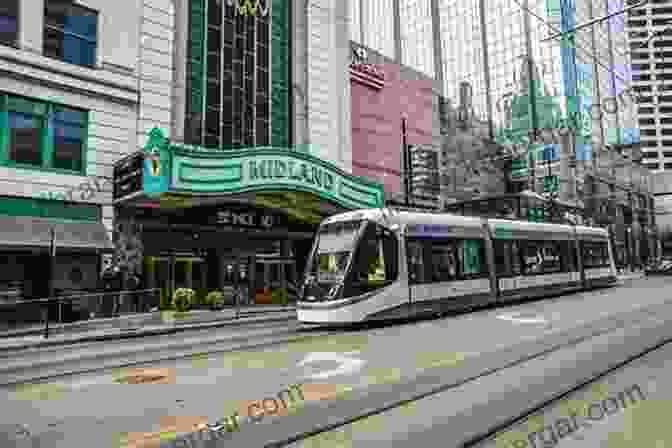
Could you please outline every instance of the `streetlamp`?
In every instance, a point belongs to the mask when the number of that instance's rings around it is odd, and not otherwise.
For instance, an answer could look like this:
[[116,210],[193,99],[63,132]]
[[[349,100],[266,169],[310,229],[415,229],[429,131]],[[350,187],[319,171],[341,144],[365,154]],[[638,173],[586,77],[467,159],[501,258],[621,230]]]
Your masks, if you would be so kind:
[[[56,246],[55,230],[52,226],[50,229],[50,261],[49,284],[49,296],[47,300],[45,318],[45,331],[44,335],[45,339],[48,338],[49,330],[49,319],[50,303],[55,291],[54,274],[56,263],[55,264]],[[59,314],[60,312],[60,306],[59,308]],[[60,322],[60,315],[59,320]]]
[[410,207],[412,188],[411,184],[412,180],[411,171],[412,171],[411,162],[412,164],[409,148],[407,142],[407,114],[403,112],[401,121],[402,131],[402,144],[404,171],[404,180],[405,202],[406,207]]

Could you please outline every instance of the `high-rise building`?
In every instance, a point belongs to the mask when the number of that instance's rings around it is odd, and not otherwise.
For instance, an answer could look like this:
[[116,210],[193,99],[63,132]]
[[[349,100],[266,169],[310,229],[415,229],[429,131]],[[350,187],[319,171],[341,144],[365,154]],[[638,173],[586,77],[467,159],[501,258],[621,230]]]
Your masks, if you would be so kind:
[[[584,211],[594,223],[611,226],[621,263],[630,254],[651,246],[652,216],[650,174],[640,163],[640,139],[636,105],[638,85],[634,84],[627,48],[628,41],[623,10],[629,6],[624,0],[444,0],[410,1],[397,0],[359,1],[351,3],[351,38],[431,76],[437,81],[437,93],[457,109],[454,115],[447,114],[471,139],[443,129],[439,166],[443,174],[441,183],[454,185],[462,170],[465,179],[476,177],[493,158],[485,149],[491,139],[508,149],[509,156],[518,162],[508,182],[511,192],[527,190],[549,194]],[[657,14],[664,18],[668,11],[652,1],[646,8],[647,17]],[[463,198],[465,194],[443,187],[443,193]],[[461,153],[466,148],[479,156],[473,160]],[[489,139],[475,134],[488,127]],[[472,188],[471,195],[483,194],[483,188]],[[642,139],[657,131],[642,130]],[[595,25],[573,29],[594,20]],[[649,17],[661,28],[663,21]],[[638,108],[648,107],[645,97]]]
[[632,62],[633,89],[641,98],[637,107],[638,124],[641,129],[643,160],[647,167],[653,171],[672,169],[672,85],[668,82],[672,80],[672,0],[656,0],[628,13],[627,22],[627,35],[629,42],[629,52]]

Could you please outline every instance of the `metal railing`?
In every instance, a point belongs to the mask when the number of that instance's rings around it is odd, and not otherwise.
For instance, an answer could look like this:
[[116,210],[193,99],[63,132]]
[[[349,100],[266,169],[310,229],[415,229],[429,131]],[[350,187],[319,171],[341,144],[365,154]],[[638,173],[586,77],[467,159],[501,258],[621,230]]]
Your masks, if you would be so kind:
[[[12,312],[18,314],[18,321],[28,322],[32,320],[44,323],[44,337],[48,338],[50,321],[55,321],[60,324],[64,323],[64,319],[71,322],[78,320],[86,320],[92,317],[101,318],[119,316],[123,313],[139,313],[148,311],[153,307],[158,307],[160,302],[160,288],[138,290],[100,291],[82,294],[60,295],[52,297],[6,302],[2,303],[2,308],[6,312],[8,307],[13,307]],[[40,316],[37,320],[33,314],[39,308]]]

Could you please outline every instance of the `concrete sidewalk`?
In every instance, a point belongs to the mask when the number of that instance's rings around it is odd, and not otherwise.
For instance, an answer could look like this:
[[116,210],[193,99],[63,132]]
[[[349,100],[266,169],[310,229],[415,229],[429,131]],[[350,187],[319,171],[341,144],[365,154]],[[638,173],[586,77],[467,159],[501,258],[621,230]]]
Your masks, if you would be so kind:
[[158,312],[125,315],[115,318],[96,319],[68,324],[49,324],[49,338],[44,339],[44,324],[13,331],[0,332],[0,350],[17,350],[25,348],[70,344],[75,343],[165,334],[195,329],[214,328],[223,326],[240,325],[270,321],[290,320],[297,315],[293,306],[255,306],[253,307],[241,307],[239,318],[235,308],[227,308],[219,311],[195,310],[187,313],[167,312]]
[[[243,325],[257,322],[287,320],[296,316],[295,308],[291,306],[258,306],[240,307],[240,317],[236,319],[236,308],[228,308],[219,311],[195,310],[188,313],[162,312],[123,315],[115,318],[96,319],[66,324],[49,324],[49,338],[44,338],[44,323],[16,330],[0,332],[0,350],[16,350],[32,347],[63,345],[74,343],[166,334],[195,329],[236,325]],[[619,281],[635,280],[646,276],[643,271],[626,271],[618,275]]]
[[628,270],[626,270],[617,276],[620,281],[635,280],[635,279],[644,278],[646,273],[642,270],[636,270],[632,271]]

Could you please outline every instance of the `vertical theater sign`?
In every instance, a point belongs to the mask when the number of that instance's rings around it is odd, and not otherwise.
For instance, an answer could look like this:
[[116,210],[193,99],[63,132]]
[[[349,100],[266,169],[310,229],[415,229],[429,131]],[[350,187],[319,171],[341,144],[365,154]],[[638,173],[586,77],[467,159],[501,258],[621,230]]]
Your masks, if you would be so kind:
[[374,64],[368,63],[368,49],[352,44],[351,51],[351,58],[350,71],[352,80],[359,83],[378,90],[382,89],[385,85],[385,73],[378,67]]
[[269,15],[272,0],[226,0],[226,6],[235,8],[236,16],[251,17],[258,16],[265,17]]

